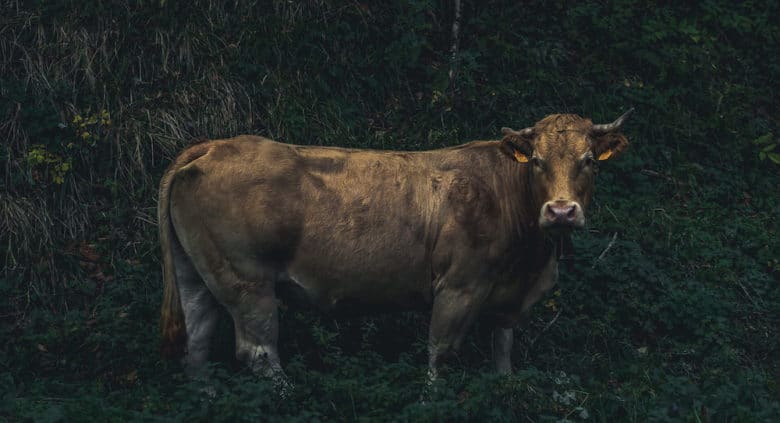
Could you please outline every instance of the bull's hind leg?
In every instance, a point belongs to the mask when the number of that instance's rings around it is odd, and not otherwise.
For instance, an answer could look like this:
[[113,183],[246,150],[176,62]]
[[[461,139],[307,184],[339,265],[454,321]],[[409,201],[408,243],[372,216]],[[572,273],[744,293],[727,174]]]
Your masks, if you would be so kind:
[[174,252],[177,283],[186,325],[187,339],[186,350],[183,362],[187,376],[195,376],[208,360],[213,336],[216,328],[219,313],[216,300],[209,291],[190,260],[180,249],[176,248]]
[[242,281],[234,285],[240,292],[235,293],[238,301],[229,302],[226,306],[234,321],[236,342],[236,358],[250,367],[255,374],[270,377],[279,385],[283,387],[287,385],[285,376],[281,366],[277,347],[278,331],[278,308],[275,296],[273,278],[268,277],[255,282],[246,282]]
[[270,298],[256,298],[241,304],[230,310],[234,319],[236,331],[236,358],[245,363],[257,374],[275,378],[283,375],[277,348],[278,330],[278,312],[275,298],[271,296]]
[[[255,374],[274,378],[278,385],[285,386],[284,377],[281,367],[277,348],[278,326],[278,313],[275,295],[275,272],[251,266],[244,266],[226,261],[219,257],[202,256],[194,261],[202,264],[198,269],[214,298],[227,309],[231,316],[235,326],[236,358],[251,368]],[[201,245],[205,244],[207,240],[201,239]]]

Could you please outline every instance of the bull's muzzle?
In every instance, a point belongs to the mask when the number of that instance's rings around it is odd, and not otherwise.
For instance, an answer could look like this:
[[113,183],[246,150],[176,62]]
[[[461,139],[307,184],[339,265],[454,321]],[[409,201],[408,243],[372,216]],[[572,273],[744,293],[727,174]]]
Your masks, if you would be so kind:
[[584,227],[585,220],[582,208],[577,202],[564,200],[557,200],[545,203],[542,207],[539,223],[541,228],[546,229],[560,228],[563,229],[578,229]]

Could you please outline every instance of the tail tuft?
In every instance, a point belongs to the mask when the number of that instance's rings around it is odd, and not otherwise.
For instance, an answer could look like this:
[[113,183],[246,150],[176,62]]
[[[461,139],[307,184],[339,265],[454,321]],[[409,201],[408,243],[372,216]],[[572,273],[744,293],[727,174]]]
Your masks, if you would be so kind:
[[186,329],[183,324],[184,320],[184,315],[179,318],[165,316],[166,310],[162,311],[162,338],[160,352],[163,358],[169,360],[175,360],[184,356],[185,350],[185,345],[187,340]]

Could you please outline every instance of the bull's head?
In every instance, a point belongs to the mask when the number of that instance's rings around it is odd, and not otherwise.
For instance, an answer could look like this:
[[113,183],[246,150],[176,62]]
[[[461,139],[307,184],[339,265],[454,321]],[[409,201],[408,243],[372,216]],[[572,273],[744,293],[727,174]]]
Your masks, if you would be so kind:
[[633,108],[610,124],[593,124],[590,120],[569,114],[548,116],[531,127],[518,131],[502,127],[503,138],[500,146],[512,159],[528,167],[527,174],[534,206],[539,207],[539,227],[547,231],[579,229],[585,226],[584,211],[592,197],[598,162],[616,157],[628,146],[628,140],[619,130]]

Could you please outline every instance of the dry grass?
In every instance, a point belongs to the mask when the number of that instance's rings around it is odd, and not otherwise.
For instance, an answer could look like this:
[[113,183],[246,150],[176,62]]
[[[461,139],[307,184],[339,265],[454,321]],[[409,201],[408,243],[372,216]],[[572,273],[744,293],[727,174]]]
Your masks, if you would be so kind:
[[38,199],[32,199],[24,197],[13,197],[7,194],[0,194],[0,235],[5,243],[5,249],[4,266],[7,271],[13,271],[22,266],[20,259],[26,257],[29,253],[37,251],[44,251],[52,242],[50,227],[52,226],[52,218],[47,212],[47,207]]
[[[190,140],[203,137],[225,137],[257,130],[263,109],[254,104],[249,91],[241,82],[230,78],[223,68],[234,50],[212,32],[202,30],[203,26],[223,25],[228,13],[221,2],[202,2],[202,15],[165,28],[148,27],[154,34],[140,41],[119,20],[109,14],[95,22],[79,21],[77,9],[70,12],[72,19],[59,20],[43,16],[16,1],[2,7],[0,22],[0,70],[3,76],[2,95],[22,100],[0,115],[0,134],[8,157],[1,158],[3,184],[0,188],[0,242],[3,246],[5,271],[27,275],[34,284],[47,285],[51,283],[46,270],[40,270],[30,264],[43,257],[49,260],[69,242],[95,238],[99,217],[114,208],[130,206],[133,211],[126,230],[145,229],[155,224],[145,207],[135,207],[133,203],[145,205],[156,190],[156,173]],[[93,146],[70,150],[65,139],[54,129],[47,132],[30,126],[29,113],[44,113],[66,133],[75,116],[95,113],[108,110],[112,122],[95,130],[97,138]],[[60,185],[37,176],[27,159],[34,145],[42,145],[73,164]],[[130,14],[133,5],[116,13]]]

